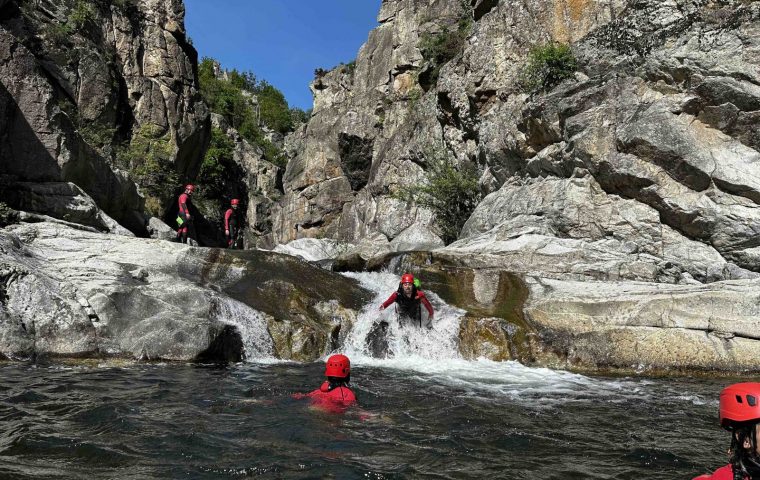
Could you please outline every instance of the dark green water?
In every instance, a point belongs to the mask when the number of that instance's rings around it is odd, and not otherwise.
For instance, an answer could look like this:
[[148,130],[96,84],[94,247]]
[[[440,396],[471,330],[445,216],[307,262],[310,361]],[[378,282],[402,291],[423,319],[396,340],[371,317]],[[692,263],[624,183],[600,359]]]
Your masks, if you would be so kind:
[[730,380],[688,379],[595,378],[511,364],[454,361],[444,365],[413,365],[373,363],[355,366],[352,377],[360,406],[341,416],[310,410],[307,401],[290,399],[290,394],[318,387],[324,364],[241,364],[229,367],[138,365],[121,368],[11,365],[0,366],[0,478],[227,478],[250,477],[295,479],[312,478],[589,479],[688,479],[724,464],[728,435],[717,427],[717,395]]

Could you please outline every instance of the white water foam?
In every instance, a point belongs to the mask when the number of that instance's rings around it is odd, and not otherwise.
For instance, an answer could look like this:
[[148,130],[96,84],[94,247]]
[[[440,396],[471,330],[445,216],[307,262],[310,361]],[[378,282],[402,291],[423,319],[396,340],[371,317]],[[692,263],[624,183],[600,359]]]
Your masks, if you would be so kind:
[[[374,298],[360,313],[354,326],[345,341],[342,350],[351,360],[353,365],[384,368],[402,371],[407,374],[418,375],[422,382],[437,382],[468,391],[474,396],[481,394],[488,396],[496,395],[515,399],[540,397],[546,400],[550,397],[559,402],[585,398],[589,396],[603,397],[610,401],[622,398],[647,396],[646,382],[621,379],[598,379],[565,371],[525,366],[515,361],[498,362],[485,359],[463,360],[458,350],[458,339],[460,322],[465,312],[447,304],[431,291],[425,289],[424,280],[421,288],[432,302],[435,312],[433,330],[410,327],[400,327],[391,306],[381,313],[378,306],[398,289],[399,275],[384,272],[368,273],[347,272],[342,275],[358,280],[361,285],[374,293]],[[390,331],[389,347],[393,352],[391,358],[383,359],[375,358],[370,355],[365,342],[374,322],[382,319],[388,320]]]
[[216,296],[215,301],[214,316],[220,322],[236,326],[242,337],[246,361],[262,362],[273,358],[274,354],[274,347],[272,339],[268,331],[266,318],[263,314],[243,303],[225,296]]
[[448,305],[437,296],[421,287],[434,307],[434,318],[432,330],[410,326],[401,326],[393,304],[383,311],[379,311],[379,305],[398,289],[399,276],[389,273],[361,273],[347,272],[345,276],[358,280],[362,286],[375,293],[373,300],[361,311],[353,328],[343,346],[344,351],[354,362],[370,364],[378,360],[371,357],[366,345],[365,341],[374,323],[383,320],[389,323],[389,348],[393,353],[393,360],[400,361],[407,359],[417,359],[437,361],[461,358],[458,351],[457,342],[460,321],[465,311]]

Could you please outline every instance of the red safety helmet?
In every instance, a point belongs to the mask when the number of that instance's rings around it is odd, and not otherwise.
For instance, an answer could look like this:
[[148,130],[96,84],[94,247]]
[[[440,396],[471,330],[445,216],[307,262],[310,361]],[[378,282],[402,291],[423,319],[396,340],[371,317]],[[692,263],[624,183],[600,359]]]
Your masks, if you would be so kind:
[[413,275],[409,273],[404,273],[401,278],[401,282],[402,284],[407,283],[414,283],[414,277]]
[[187,191],[194,192],[195,190],[195,186],[192,184],[188,184],[185,186],[185,190]]
[[238,205],[240,203],[239,199],[236,198],[231,200],[231,205]]
[[325,375],[327,377],[347,378],[350,373],[350,362],[349,358],[341,354],[336,354],[329,357],[326,364]]
[[720,395],[719,410],[719,417],[721,426],[727,429],[731,429],[735,424],[739,423],[755,421],[760,421],[760,383],[747,382],[749,383],[738,383],[730,386],[723,389]]

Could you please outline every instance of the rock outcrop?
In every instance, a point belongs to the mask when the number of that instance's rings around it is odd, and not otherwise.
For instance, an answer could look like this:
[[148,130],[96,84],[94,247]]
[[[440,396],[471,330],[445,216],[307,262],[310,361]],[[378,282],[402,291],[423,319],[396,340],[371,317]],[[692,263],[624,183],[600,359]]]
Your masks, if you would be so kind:
[[126,172],[122,151],[138,136],[149,129],[151,136],[166,142],[169,165],[160,166],[189,179],[197,173],[208,135],[208,113],[199,96],[196,71],[197,53],[187,40],[183,25],[184,7],[181,0],[153,0],[101,2],[63,0],[17,1],[4,1],[0,7],[0,153],[1,198],[10,201],[13,207],[57,216],[67,199],[59,196],[57,208],[47,209],[38,202],[29,202],[29,184],[69,182],[76,185],[94,200],[98,207],[120,224],[137,233],[145,233],[144,198]]
[[159,240],[148,240],[99,233],[51,222],[13,224],[0,231],[0,355],[15,359],[60,356],[104,357],[115,356],[138,359],[217,361],[240,360],[244,354],[312,360],[335,348],[341,329],[348,330],[368,295],[354,281],[285,255],[258,251],[246,252],[196,248]]

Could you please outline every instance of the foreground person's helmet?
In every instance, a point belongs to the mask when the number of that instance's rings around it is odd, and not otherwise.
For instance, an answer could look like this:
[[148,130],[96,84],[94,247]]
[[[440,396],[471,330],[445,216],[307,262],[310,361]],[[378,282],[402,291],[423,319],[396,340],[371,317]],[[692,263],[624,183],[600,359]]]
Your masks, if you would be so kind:
[[749,382],[745,383],[738,383],[725,388],[720,394],[719,411],[719,417],[721,426],[730,430],[740,423],[756,421],[760,421],[760,383]]
[[195,190],[195,186],[192,184],[188,184],[185,186],[185,190],[187,191],[194,192]]
[[238,205],[240,201],[238,201],[240,200],[236,198],[231,200],[231,205]]
[[406,273],[404,274],[403,274],[401,278],[401,282],[402,284],[407,283],[414,283],[414,277],[412,274]]
[[350,360],[345,355],[337,354],[329,357],[326,364],[325,375],[327,377],[346,378],[350,373]]

